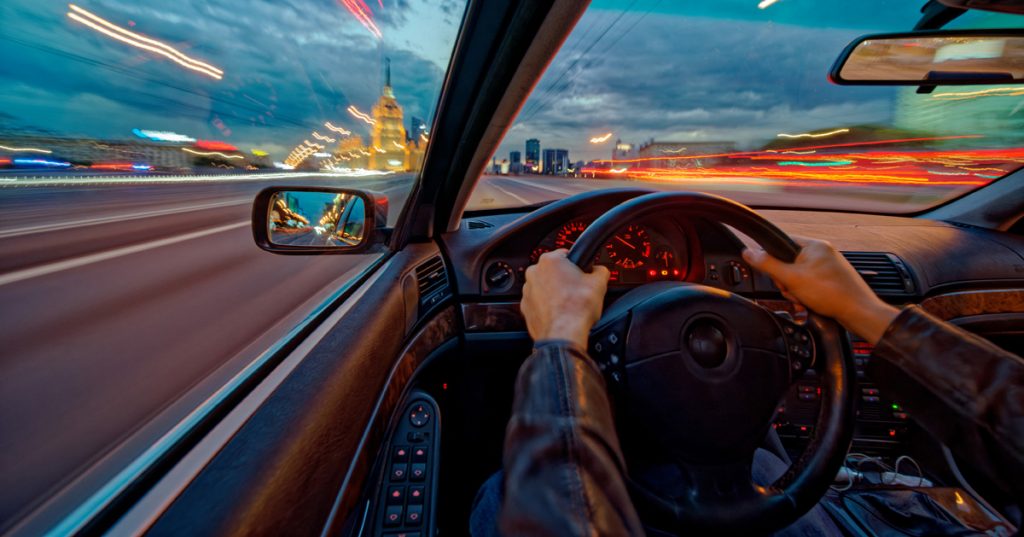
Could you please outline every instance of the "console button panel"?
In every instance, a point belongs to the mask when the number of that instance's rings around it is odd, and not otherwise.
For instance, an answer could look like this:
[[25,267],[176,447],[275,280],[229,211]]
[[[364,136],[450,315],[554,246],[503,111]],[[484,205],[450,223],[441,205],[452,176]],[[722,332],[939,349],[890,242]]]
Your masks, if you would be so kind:
[[394,426],[380,465],[381,471],[380,484],[371,498],[374,513],[372,525],[368,525],[369,535],[390,536],[417,536],[434,534],[434,511],[439,459],[439,430],[438,407],[435,401],[425,393],[416,391],[412,393],[401,408],[398,421]]

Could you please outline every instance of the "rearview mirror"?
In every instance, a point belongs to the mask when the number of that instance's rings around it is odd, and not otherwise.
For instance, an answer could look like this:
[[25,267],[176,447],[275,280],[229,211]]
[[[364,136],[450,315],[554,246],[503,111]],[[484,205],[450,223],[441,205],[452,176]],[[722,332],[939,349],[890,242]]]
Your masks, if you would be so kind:
[[842,85],[916,85],[920,86],[1004,84],[1024,81],[1024,30],[944,30],[889,34],[875,34],[860,37],[847,46],[828,73],[831,82]]
[[367,191],[321,187],[271,187],[260,192],[254,202],[252,218],[254,239],[259,247],[268,251],[285,254],[354,254],[381,250],[387,238],[387,198]]

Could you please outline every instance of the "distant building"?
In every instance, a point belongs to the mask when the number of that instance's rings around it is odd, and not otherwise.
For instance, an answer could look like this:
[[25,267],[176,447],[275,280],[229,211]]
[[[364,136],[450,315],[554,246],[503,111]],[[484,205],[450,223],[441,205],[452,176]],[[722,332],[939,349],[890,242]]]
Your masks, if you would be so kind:
[[403,123],[403,111],[395,97],[391,83],[390,59],[386,59],[386,79],[381,96],[372,109],[372,115],[375,122],[372,131],[372,145],[366,150],[370,153],[369,162],[369,168],[377,170],[404,171],[408,168],[407,164],[406,133]]
[[428,134],[426,123],[420,118],[413,116],[410,120],[410,128],[407,133],[408,139],[413,140],[423,135],[425,138]]
[[932,94],[918,94],[915,88],[901,89],[896,100],[893,123],[895,127],[933,136],[962,135],[980,135],[984,138],[969,139],[943,142],[947,145],[973,145],[980,141],[986,145],[1020,145],[1024,140],[1024,109],[1021,98],[1013,96],[1011,91],[1001,95],[995,92],[981,95],[967,96],[959,95],[946,97],[942,96],[951,93],[964,94],[963,90],[956,87],[936,89]]
[[569,168],[569,162],[568,151],[564,149],[544,149],[543,154],[543,161],[541,169],[541,173],[548,175],[563,175],[567,173]]
[[511,151],[509,161],[509,173],[517,175],[522,173],[522,169],[521,152],[517,151]]
[[736,151],[735,142],[727,141],[677,142],[659,142],[652,139],[637,147],[635,155],[638,159],[655,158],[659,160],[637,162],[635,167],[660,168],[694,168],[715,165],[725,162],[725,158],[719,155]]
[[621,139],[617,139],[611,155],[612,160],[620,160],[636,158],[637,155],[634,144],[624,143]]
[[525,144],[525,168],[529,171],[535,172],[539,171],[540,159],[541,154],[540,145],[540,141],[537,139],[528,139]]

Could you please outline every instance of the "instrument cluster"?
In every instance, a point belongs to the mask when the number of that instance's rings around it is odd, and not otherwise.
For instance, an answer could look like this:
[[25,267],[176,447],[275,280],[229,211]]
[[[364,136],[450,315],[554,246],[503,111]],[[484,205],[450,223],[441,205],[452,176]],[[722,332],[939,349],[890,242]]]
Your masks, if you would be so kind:
[[[675,226],[644,222],[630,224],[619,230],[603,247],[595,260],[595,264],[604,266],[610,270],[610,285],[627,286],[657,281],[683,281],[687,278],[688,259],[683,249],[686,243],[685,237]],[[582,219],[576,219],[564,223],[544,237],[530,253],[530,264],[536,263],[544,253],[558,249],[571,249],[590,222]]]

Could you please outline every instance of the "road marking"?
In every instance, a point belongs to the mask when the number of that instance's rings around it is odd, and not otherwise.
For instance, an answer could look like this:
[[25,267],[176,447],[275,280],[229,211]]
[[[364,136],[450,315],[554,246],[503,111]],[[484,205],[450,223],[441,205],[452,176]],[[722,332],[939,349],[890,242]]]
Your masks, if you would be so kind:
[[252,225],[248,219],[244,221],[168,238],[106,251],[43,265],[16,271],[0,275],[0,286],[17,282],[115,258],[166,246],[242,227]]
[[529,205],[534,203],[503,188],[492,182],[489,185],[489,186],[515,199],[521,203],[525,205]]
[[528,186],[546,190],[560,194],[569,196],[577,194],[582,191],[569,191],[523,180],[519,179],[508,178],[507,180],[521,184],[525,186]]
[[44,224],[3,231],[0,231],[0,238],[5,238],[76,227],[82,227],[102,224],[106,223],[132,220],[183,213],[221,207],[247,204],[251,203],[252,197],[247,197],[221,202],[149,211],[122,215],[99,217],[75,221]]

